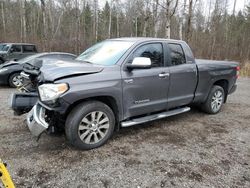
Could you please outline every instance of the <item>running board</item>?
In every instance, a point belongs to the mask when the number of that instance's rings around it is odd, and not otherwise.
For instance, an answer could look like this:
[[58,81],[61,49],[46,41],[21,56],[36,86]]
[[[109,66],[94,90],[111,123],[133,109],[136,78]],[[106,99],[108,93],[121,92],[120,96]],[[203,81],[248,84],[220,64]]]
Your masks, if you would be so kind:
[[121,127],[127,127],[148,122],[164,118],[175,115],[183,113],[190,111],[191,108],[189,107],[182,107],[184,108],[180,108],[164,112],[163,112],[156,114],[151,115],[144,117],[134,119],[127,121],[121,123]]

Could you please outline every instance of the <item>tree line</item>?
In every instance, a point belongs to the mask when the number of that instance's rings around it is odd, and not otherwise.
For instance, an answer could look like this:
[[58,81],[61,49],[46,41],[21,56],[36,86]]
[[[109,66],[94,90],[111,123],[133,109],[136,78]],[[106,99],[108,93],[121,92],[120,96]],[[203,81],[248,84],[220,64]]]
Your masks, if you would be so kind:
[[245,61],[250,59],[250,3],[246,3],[244,10],[237,12],[235,8],[238,0],[234,0],[233,10],[229,12],[229,0],[121,0],[110,0],[106,1],[96,0],[0,0],[0,42],[25,42],[34,43],[38,45],[40,51],[60,51],[71,52],[78,54],[96,42],[109,38],[124,37],[154,37],[178,39],[185,40],[190,45],[194,52],[196,57],[200,58]]

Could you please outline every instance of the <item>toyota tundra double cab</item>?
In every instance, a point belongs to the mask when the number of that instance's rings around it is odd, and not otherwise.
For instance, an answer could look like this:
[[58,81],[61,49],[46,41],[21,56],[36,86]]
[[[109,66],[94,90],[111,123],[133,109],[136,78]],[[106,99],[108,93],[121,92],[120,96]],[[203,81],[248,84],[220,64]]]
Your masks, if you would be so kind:
[[80,149],[92,149],[104,145],[115,131],[122,127],[126,127],[144,123],[189,111],[191,106],[195,104],[208,114],[216,114],[221,111],[223,105],[227,100],[228,95],[235,91],[239,68],[239,64],[235,62],[223,61],[201,60],[195,59],[189,46],[184,41],[150,38],[117,38],[103,41],[89,48],[73,61],[57,61],[52,64],[40,62],[27,66],[22,73],[23,78],[31,81],[33,89],[31,93],[14,94],[12,98],[12,108],[20,114],[20,108],[25,112],[30,111],[27,116],[27,124],[32,134],[38,137],[45,131],[53,132],[61,130],[65,131],[66,137],[71,144]]

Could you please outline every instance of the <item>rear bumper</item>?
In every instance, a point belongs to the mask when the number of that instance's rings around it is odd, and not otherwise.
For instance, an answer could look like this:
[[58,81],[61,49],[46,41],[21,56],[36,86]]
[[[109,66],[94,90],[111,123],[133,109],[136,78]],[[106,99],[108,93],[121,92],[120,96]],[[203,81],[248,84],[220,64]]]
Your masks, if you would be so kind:
[[236,83],[231,89],[228,94],[231,94],[235,92],[237,88],[237,87]]
[[36,104],[28,114],[27,119],[27,124],[32,135],[36,137],[39,137],[42,133],[48,129],[49,125],[45,120],[45,113],[46,109],[41,106],[42,105]]

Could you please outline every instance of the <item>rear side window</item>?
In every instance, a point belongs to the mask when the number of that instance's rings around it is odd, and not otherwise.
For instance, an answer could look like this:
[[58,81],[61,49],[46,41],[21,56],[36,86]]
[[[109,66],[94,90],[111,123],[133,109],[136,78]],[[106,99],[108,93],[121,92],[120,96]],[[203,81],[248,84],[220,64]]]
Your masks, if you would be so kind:
[[164,66],[163,59],[163,48],[161,43],[152,43],[150,44],[146,44],[138,48],[133,54],[133,58],[138,57],[146,57],[151,59],[152,67],[162,67]]
[[15,53],[17,52],[21,52],[21,46],[19,45],[14,45],[11,47],[11,51]]
[[184,64],[186,63],[186,60],[184,52],[181,45],[179,44],[168,44],[168,45],[170,49],[171,62],[171,66],[174,66]]
[[24,45],[23,48],[23,52],[26,53],[33,52],[37,52],[36,47],[33,45]]

